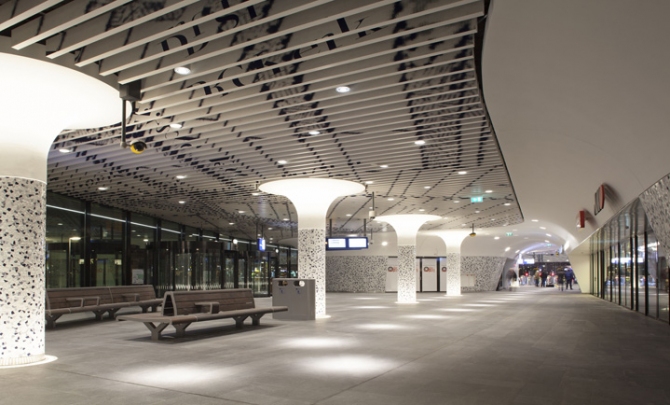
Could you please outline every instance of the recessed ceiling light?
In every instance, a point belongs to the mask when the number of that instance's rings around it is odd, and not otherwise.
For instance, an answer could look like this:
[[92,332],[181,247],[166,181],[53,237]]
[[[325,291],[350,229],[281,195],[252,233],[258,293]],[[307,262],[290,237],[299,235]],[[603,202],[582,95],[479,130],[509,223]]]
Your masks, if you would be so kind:
[[510,250],[510,247],[506,247],[505,249],[505,253],[506,252]]
[[235,223],[234,222],[230,222],[229,225],[234,225]]
[[184,126],[180,123],[173,122],[175,123],[170,123],[169,126],[174,129],[179,129],[183,127]]
[[424,145],[426,142],[423,140],[418,140],[413,143],[416,145]]
[[174,177],[179,180],[182,180],[188,177],[185,175],[178,175]]
[[538,220],[537,219],[533,219],[530,221],[534,222],[538,222]]
[[425,209],[419,209],[420,212],[425,212]]
[[353,215],[351,214],[346,214],[347,217],[351,217]]
[[144,242],[149,242],[149,239],[143,239]]
[[510,203],[504,203],[505,206],[509,206],[512,204]]
[[495,218],[491,218],[491,221],[495,221]]
[[500,238],[501,237],[497,236],[493,238],[496,240],[499,240]]
[[382,244],[382,246],[387,246],[388,244],[388,242],[387,241],[383,241]]
[[372,184],[375,182],[373,181],[365,181],[365,184]]
[[485,193],[491,193],[494,191],[492,190],[485,190]]
[[72,152],[72,149],[68,148],[62,148],[58,149],[59,152],[64,153],[68,153]]
[[424,186],[424,189],[429,189],[432,187],[428,186]]
[[552,237],[552,235],[548,233],[547,232],[546,236],[551,237]]
[[239,209],[238,213],[242,214],[246,212],[242,210],[240,210]]
[[390,166],[386,165],[381,165],[378,167],[383,168],[387,168]]
[[478,210],[476,210],[475,213],[480,213],[480,211]]
[[258,196],[261,194],[257,192],[254,192],[250,195],[254,196]]
[[359,235],[357,234],[350,234],[346,236],[350,237],[356,237]]
[[99,189],[97,190],[102,191],[106,191],[110,188],[105,186],[101,186],[97,188]]
[[459,175],[463,175],[467,174],[467,171],[459,171],[458,173]]
[[389,198],[386,200],[390,201],[394,201],[394,198]]
[[286,160],[279,160],[276,162],[280,165],[284,165],[288,163]]
[[320,131],[316,130],[310,130],[308,133],[313,136],[321,134],[320,133]]
[[268,230],[272,230],[273,228],[272,227],[268,227]]
[[460,203],[460,201],[459,200],[455,200],[452,202],[456,203]]
[[551,243],[547,240],[545,240],[545,243]]
[[61,226],[63,225],[63,223],[59,223],[56,225]]
[[191,69],[185,66],[181,66],[174,68],[174,72],[181,75],[186,75],[191,73]]
[[540,229],[544,230],[547,228],[542,226],[538,228],[540,228]]
[[460,226],[465,226],[468,225],[464,223]]
[[181,200],[177,202],[179,202],[179,204],[186,204],[186,201],[182,200]]
[[339,93],[347,93],[352,90],[351,89],[351,88],[347,86],[337,86],[335,90]]

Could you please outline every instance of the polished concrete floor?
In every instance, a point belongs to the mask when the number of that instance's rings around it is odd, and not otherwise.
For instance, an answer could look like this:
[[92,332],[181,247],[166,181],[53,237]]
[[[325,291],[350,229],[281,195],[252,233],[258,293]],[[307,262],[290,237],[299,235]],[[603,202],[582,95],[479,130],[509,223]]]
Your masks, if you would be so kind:
[[[185,338],[173,339],[169,329],[163,342],[152,342],[145,327],[139,323],[63,319],[54,330],[46,332],[47,354],[58,356],[57,361],[44,365],[0,370],[0,404],[78,404],[183,404],[291,404],[348,404],[422,405],[428,404],[670,404],[670,326],[588,295],[525,286],[514,292],[469,293],[457,298],[435,293],[419,294],[417,304],[396,305],[395,294],[328,294],[328,319],[307,322],[274,320],[266,315],[259,326],[236,330],[232,319],[191,325]],[[258,305],[270,305],[270,299],[258,299]]]

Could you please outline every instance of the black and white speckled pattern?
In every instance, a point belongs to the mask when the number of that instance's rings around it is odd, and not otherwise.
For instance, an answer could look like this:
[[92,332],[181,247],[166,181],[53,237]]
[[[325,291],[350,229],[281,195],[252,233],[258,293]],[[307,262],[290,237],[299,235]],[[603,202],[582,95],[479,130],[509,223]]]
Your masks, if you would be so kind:
[[326,256],[326,265],[327,291],[338,292],[385,292],[386,275],[388,266],[388,258],[385,256]]
[[0,249],[0,366],[26,364],[39,361],[44,358],[45,335],[44,326],[45,281],[45,255],[44,251],[46,199],[46,184],[35,180],[10,177],[0,177]]
[[398,249],[398,302],[403,303],[412,303],[416,302],[416,245],[408,245],[404,246],[400,245]]
[[447,288],[446,295],[453,296],[461,295],[461,256],[459,251],[458,253],[454,252],[450,253],[448,252],[446,257],[447,263],[447,271],[446,275],[447,283]]
[[300,278],[315,279],[315,314],[317,317],[326,315],[326,303],[325,299],[326,285],[326,262],[325,258],[326,254],[325,245],[326,235],[325,228],[321,229],[299,229],[298,234],[298,269]]
[[658,241],[665,252],[670,252],[670,204],[667,203],[670,201],[670,175],[665,177],[641,194],[639,198],[652,228]]
[[461,274],[475,277],[475,287],[462,287],[462,291],[495,291],[505,264],[506,257],[479,256],[463,256],[461,259]]

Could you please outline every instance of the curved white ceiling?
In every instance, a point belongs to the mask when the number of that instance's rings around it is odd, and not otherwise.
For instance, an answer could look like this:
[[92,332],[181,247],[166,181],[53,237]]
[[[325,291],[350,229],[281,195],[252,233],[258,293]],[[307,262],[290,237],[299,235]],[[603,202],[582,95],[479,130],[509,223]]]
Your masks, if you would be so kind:
[[[576,0],[495,1],[490,6],[484,42],[482,76],[485,100],[526,221],[535,218],[550,224],[549,233],[567,232],[580,243],[622,207],[670,171],[668,124],[668,107],[670,103],[670,84],[668,72],[670,49],[667,45],[667,16],[670,12],[670,1],[633,2],[625,0],[580,1]],[[604,182],[611,191],[604,211],[593,217],[594,193]],[[574,225],[578,211],[585,209],[591,214],[585,230],[578,231]]]

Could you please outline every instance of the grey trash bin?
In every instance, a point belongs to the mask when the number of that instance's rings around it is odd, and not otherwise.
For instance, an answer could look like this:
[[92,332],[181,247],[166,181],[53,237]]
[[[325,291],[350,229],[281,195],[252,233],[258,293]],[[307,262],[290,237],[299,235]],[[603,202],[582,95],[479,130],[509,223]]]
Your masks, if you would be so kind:
[[273,281],[273,290],[272,306],[287,306],[289,311],[273,313],[273,319],[292,320],[315,320],[315,279],[285,278],[275,278]]

